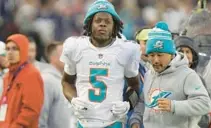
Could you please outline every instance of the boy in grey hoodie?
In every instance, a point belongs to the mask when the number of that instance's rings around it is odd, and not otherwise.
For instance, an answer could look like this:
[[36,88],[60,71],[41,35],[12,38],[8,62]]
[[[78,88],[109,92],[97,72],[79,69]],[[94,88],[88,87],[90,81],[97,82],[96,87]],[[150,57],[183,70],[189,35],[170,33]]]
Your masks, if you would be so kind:
[[140,107],[140,117],[143,117],[143,123],[145,128],[199,128],[198,123],[202,115],[204,115],[208,113],[210,109],[210,99],[206,90],[202,82],[196,72],[188,67],[188,59],[182,54],[176,52],[175,44],[169,31],[168,26],[165,22],[158,22],[153,30],[149,34],[149,39],[147,42],[146,53],[155,71],[148,71],[145,76],[145,84],[142,95],[140,99],[140,103],[142,103],[142,107]]

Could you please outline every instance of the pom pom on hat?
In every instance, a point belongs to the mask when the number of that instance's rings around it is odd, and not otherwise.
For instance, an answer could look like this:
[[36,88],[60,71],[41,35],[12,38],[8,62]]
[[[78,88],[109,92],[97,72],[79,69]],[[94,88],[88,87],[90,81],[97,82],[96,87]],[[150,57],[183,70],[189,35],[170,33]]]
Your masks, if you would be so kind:
[[169,31],[169,30],[168,26],[165,22],[161,21],[159,22],[154,26],[157,28],[161,29],[165,31]]

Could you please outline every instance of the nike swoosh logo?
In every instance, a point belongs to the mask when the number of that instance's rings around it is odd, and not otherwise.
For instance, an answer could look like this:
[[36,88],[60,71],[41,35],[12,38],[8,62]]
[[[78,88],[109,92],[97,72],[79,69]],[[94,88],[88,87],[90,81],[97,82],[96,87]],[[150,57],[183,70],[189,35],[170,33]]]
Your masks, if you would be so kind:
[[198,90],[202,87],[200,86],[198,87],[196,87],[195,90]]

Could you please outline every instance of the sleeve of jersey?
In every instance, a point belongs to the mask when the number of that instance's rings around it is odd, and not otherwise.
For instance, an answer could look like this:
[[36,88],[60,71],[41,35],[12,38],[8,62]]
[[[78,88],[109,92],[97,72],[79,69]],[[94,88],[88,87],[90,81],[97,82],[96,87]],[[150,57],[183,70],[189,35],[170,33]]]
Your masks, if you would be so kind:
[[60,57],[60,61],[64,63],[65,64],[64,69],[65,73],[67,73],[69,75],[75,75],[76,73],[76,64],[73,58],[74,55],[73,55],[75,47],[76,47],[76,46],[75,42],[76,43],[72,37],[69,38],[65,41],[63,45],[63,49],[62,53]]
[[125,68],[125,77],[130,78],[137,76],[139,71],[138,69],[139,67],[140,57],[140,53],[139,46],[135,44],[133,44],[134,46],[130,49],[132,50],[130,58]]

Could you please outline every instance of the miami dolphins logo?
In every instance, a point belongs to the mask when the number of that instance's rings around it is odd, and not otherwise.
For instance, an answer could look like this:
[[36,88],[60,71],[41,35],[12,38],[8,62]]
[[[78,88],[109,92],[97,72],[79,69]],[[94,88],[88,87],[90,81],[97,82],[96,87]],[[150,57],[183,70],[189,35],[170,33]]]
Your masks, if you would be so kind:
[[170,91],[162,91],[159,89],[155,89],[153,90],[152,90],[149,96],[149,98],[150,104],[145,104],[148,108],[157,109],[158,109],[158,99],[161,98],[166,98],[173,93],[169,92]]
[[100,4],[97,8],[99,10],[104,10],[108,8],[107,5]]
[[158,41],[154,44],[154,48],[161,49],[163,49],[163,42],[162,41]]

